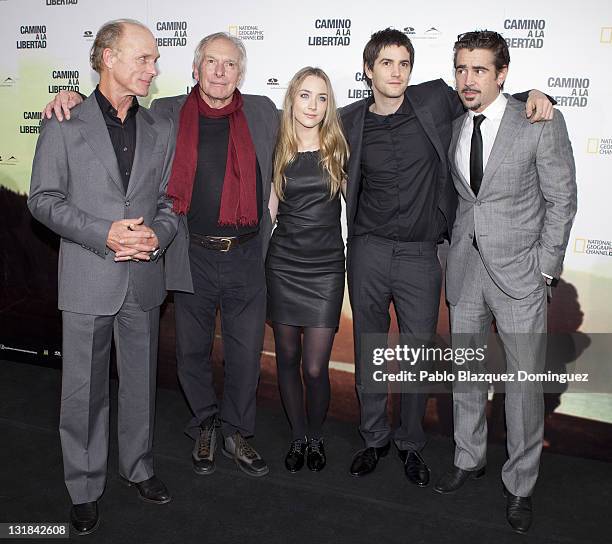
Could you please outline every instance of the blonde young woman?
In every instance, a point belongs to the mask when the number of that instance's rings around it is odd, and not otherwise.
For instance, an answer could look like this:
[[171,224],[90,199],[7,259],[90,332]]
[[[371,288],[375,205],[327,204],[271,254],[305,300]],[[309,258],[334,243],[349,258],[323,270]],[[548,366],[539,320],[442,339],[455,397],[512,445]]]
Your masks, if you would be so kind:
[[345,263],[340,221],[340,197],[345,181],[344,167],[348,158],[348,147],[341,130],[329,77],[321,69],[306,67],[297,72],[289,84],[285,99],[275,156],[273,185],[270,207],[273,222],[277,219],[277,226],[272,236],[266,264],[268,295],[268,312],[274,331],[279,386],[283,402],[292,430],[292,442],[285,459],[285,466],[291,472],[298,472],[305,462],[311,471],[321,471],[326,463],[322,432],[322,425],[327,412],[330,394],[328,367],[334,336],[338,326],[344,290]]

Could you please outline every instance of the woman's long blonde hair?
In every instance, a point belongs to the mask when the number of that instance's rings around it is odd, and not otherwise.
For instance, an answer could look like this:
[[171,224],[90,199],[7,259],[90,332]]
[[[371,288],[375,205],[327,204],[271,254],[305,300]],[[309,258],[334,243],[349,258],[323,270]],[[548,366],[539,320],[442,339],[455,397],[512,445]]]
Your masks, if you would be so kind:
[[308,66],[303,68],[296,73],[290,82],[284,100],[283,109],[275,152],[273,178],[273,183],[277,194],[280,200],[284,200],[284,191],[287,181],[285,174],[286,169],[296,158],[298,151],[298,144],[293,113],[293,106],[295,97],[305,79],[309,76],[318,77],[326,83],[328,96],[326,113],[319,127],[320,155],[320,162],[328,176],[330,199],[337,195],[346,176],[344,168],[348,160],[349,152],[348,145],[342,131],[336,109],[336,104],[331,84],[327,75],[322,69]]

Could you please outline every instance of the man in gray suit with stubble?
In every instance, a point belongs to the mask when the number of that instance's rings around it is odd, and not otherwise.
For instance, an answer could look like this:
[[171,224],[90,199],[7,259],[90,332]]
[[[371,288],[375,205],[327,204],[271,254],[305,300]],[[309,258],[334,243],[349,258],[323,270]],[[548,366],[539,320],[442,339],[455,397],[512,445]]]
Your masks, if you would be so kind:
[[[560,274],[577,202],[574,159],[563,116],[557,110],[551,122],[531,124],[525,117],[523,104],[501,93],[508,72],[509,54],[505,39],[493,31],[476,31],[461,35],[454,46],[456,89],[468,112],[455,121],[449,155],[454,183],[458,193],[459,201],[447,263],[446,294],[450,304],[451,330],[455,348],[470,334],[484,343],[494,318],[504,347],[508,372],[515,374],[515,381],[506,383],[506,410],[508,459],[501,472],[507,501],[506,517],[514,531],[524,533],[529,529],[532,518],[531,495],[537,479],[543,438],[544,416],[542,386],[537,382],[518,382],[517,371],[543,372],[547,323],[547,285]],[[457,385],[454,393],[455,455],[454,466],[440,478],[435,487],[439,493],[454,492],[469,479],[483,477],[486,463],[486,419],[487,383],[461,390]]]
[[96,90],[73,111],[70,119],[60,124],[55,118],[43,124],[34,159],[28,205],[33,216],[61,237],[59,260],[59,299],[63,328],[63,364],[60,430],[66,484],[73,504],[70,517],[73,530],[82,535],[96,530],[99,521],[97,503],[105,488],[108,450],[109,404],[109,358],[113,335],[115,341],[119,379],[118,424],[119,472],[125,482],[136,487],[143,501],[166,504],[171,498],[164,484],[154,474],[152,450],[156,381],[159,311],[166,294],[162,255],[177,233],[178,220],[165,193],[174,149],[172,123],[139,106],[136,96],[146,96],[157,71],[156,64],[159,54],[152,33],[140,22],[122,19],[104,24],[97,34],[91,52],[91,64],[101,77]]

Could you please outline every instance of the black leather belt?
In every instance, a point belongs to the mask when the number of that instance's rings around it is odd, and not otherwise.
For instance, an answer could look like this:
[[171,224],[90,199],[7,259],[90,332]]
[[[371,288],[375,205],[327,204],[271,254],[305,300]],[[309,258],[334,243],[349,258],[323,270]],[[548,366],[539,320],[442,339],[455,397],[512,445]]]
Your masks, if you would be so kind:
[[227,252],[235,248],[253,238],[259,233],[256,231],[235,237],[228,237],[206,236],[193,233],[190,234],[190,241],[206,248],[223,252]]

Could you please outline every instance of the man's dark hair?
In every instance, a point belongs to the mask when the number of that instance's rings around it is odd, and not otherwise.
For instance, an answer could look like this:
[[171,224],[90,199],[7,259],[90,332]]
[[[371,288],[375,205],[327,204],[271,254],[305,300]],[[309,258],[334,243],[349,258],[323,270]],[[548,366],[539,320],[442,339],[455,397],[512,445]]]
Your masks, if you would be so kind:
[[[467,49],[471,51],[475,49],[485,49],[490,50],[493,54],[496,73],[505,67],[509,66],[510,60],[509,52],[506,40],[497,32],[485,30],[473,31],[459,35],[454,45],[454,66],[457,67],[457,52],[461,49]],[[501,87],[503,90],[503,83]]]
[[[411,69],[414,65],[414,48],[410,39],[402,32],[398,30],[390,28],[373,33],[370,39],[366,45],[363,52],[363,64],[373,71],[375,62],[383,48],[391,46],[405,47],[410,55],[410,61]],[[371,89],[372,83],[371,79],[364,74],[364,78]]]

